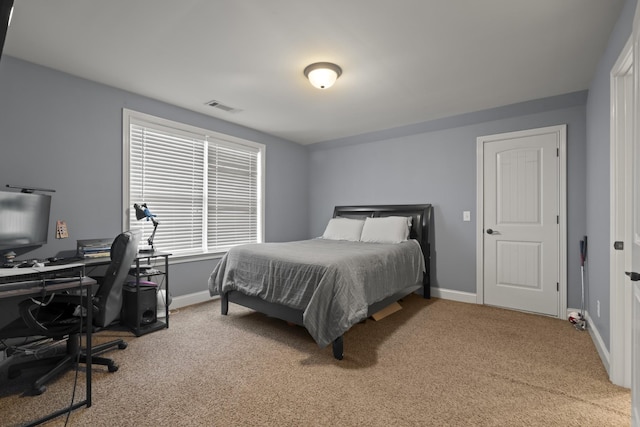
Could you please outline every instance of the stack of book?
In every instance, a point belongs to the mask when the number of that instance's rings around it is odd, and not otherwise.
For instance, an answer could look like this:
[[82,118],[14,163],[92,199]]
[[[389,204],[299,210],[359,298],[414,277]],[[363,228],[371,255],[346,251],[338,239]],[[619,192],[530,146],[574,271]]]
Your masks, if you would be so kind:
[[81,258],[94,258],[109,257],[110,253],[111,243],[112,243],[111,239],[90,239],[86,240],[77,240],[77,256]]

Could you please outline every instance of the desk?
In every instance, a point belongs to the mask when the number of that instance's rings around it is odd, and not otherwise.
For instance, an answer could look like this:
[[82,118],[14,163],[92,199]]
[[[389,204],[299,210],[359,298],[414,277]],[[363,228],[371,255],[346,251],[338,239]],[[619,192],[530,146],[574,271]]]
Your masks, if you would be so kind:
[[[84,272],[84,265],[80,263],[59,266],[4,269],[0,269],[0,300],[20,296],[29,297],[39,295],[45,295],[65,290],[77,289],[84,292],[86,297],[90,299],[90,290],[92,285],[96,284],[95,280],[83,276]],[[83,406],[90,407],[92,403],[91,388],[91,375],[92,369],[91,365],[92,349],[91,337],[92,327],[85,327],[86,351],[86,394],[85,399],[70,406],[59,410],[29,424],[33,426],[40,424]],[[87,309],[86,325],[92,325],[92,309]],[[71,275],[77,275],[77,279],[67,280],[60,279],[60,274]],[[34,277],[39,277],[41,280],[30,280]],[[21,280],[27,278],[28,280]]]

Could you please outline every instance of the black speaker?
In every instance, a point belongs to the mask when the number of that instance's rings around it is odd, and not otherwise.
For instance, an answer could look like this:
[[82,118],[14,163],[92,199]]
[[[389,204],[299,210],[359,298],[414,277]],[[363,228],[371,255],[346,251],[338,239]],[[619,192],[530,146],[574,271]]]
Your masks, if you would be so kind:
[[[139,286],[139,292],[136,292],[136,286],[123,286],[123,314],[122,318],[124,322],[128,327],[135,328],[137,325],[144,326],[157,322],[157,305],[156,288],[152,286]],[[136,311],[136,299],[139,299],[139,309]]]

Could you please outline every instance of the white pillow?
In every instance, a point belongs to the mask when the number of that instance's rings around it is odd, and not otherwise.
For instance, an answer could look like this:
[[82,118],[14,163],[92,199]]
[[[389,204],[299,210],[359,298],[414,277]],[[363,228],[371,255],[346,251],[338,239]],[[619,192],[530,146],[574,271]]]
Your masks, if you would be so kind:
[[398,243],[407,240],[409,236],[411,217],[390,216],[388,217],[366,218],[360,240],[364,242],[391,243]]
[[324,239],[336,240],[359,241],[365,221],[360,219],[342,218],[331,218],[322,237]]

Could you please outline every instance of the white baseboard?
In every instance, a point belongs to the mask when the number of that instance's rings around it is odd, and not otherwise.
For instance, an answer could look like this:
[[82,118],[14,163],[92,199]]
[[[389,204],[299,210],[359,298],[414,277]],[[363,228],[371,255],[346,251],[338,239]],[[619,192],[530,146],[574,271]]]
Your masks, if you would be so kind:
[[454,290],[445,289],[437,287],[430,287],[431,296],[439,298],[461,302],[476,304],[476,294]]
[[218,296],[212,297],[209,295],[209,291],[203,291],[189,294],[175,297],[172,298],[171,302],[170,309],[177,309],[196,304],[212,300],[219,297]]
[[[595,346],[599,356],[607,372],[610,376],[610,354],[606,347],[602,338],[598,330],[590,317],[589,312],[585,311],[584,315],[587,325],[587,329],[593,342]],[[580,312],[580,309],[572,308],[567,308],[566,315],[565,319],[568,319],[570,312]]]
[[585,314],[585,318],[587,321],[587,329],[597,350],[601,360],[609,376],[610,374],[610,355],[599,332],[591,320],[588,310]]

